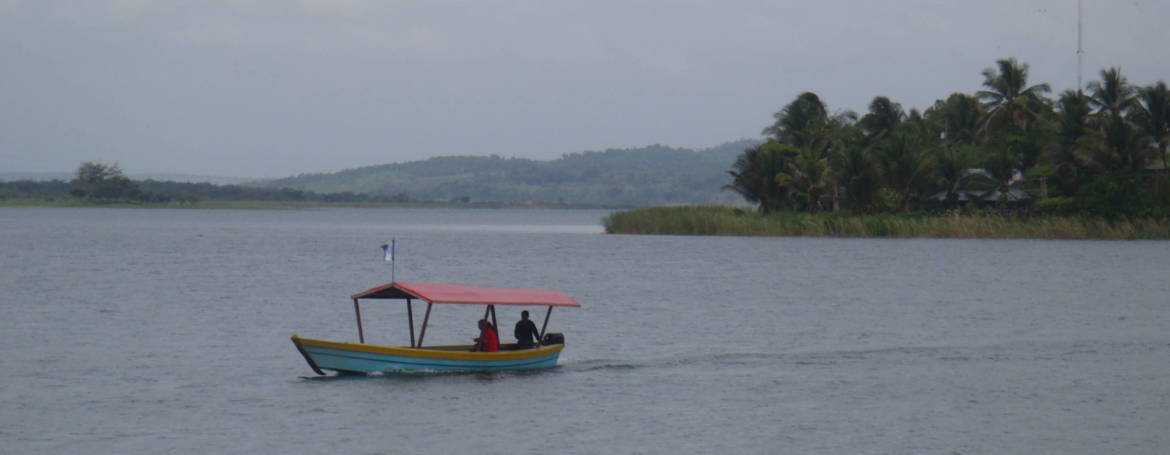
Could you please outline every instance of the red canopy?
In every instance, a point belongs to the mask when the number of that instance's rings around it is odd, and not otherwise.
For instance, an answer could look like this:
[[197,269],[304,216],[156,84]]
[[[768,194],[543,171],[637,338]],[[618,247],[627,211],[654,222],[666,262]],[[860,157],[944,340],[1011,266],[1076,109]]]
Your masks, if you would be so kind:
[[565,306],[579,307],[580,303],[563,293],[550,290],[515,288],[498,288],[439,283],[413,283],[393,282],[352,295],[352,299],[398,299],[417,298],[432,303],[469,304],[520,305]]

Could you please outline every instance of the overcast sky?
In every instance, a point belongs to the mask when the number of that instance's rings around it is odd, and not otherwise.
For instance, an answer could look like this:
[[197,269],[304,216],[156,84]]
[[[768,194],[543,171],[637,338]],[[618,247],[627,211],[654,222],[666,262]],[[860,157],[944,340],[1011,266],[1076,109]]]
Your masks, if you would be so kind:
[[[151,0],[0,0],[0,171],[73,171],[81,161],[118,162],[127,173],[161,172],[250,177],[275,177],[458,154],[554,159],[567,152],[660,144],[697,148],[760,135],[776,111],[802,91],[816,91],[832,110],[864,111],[872,97],[884,94],[908,108],[924,108],[953,92],[979,91],[982,71],[1000,58],[1014,57],[1030,65],[1030,83],[1048,82],[1056,92],[1076,86],[1076,0],[606,1],[602,0],[464,1],[265,0],[173,1]],[[1103,66],[1120,66],[1132,83],[1143,84],[1170,79],[1170,2],[1163,0],[1113,1],[1085,0],[1084,81],[1095,79]]]

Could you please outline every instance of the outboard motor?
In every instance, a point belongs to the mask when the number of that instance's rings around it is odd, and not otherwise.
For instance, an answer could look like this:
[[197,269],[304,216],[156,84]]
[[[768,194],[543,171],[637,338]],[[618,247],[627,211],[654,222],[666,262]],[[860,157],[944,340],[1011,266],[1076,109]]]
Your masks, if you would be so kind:
[[541,345],[564,344],[564,337],[562,333],[546,333],[541,341]]

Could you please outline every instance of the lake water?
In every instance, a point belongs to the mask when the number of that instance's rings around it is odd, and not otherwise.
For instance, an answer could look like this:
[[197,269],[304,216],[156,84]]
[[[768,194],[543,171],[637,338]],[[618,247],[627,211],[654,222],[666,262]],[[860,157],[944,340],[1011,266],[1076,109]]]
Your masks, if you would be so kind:
[[[282,211],[0,208],[0,438],[0,453],[122,454],[285,453],[471,453],[1165,454],[1170,440],[1170,242],[687,237],[603,235],[598,211],[393,209],[330,209]],[[554,310],[549,329],[567,336],[559,368],[540,372],[316,378],[289,340],[291,335],[356,341],[350,294],[390,281],[379,245],[398,238],[398,280],[560,289],[582,302],[582,308]],[[405,304],[368,303],[362,307],[368,343],[408,344]],[[466,343],[482,310],[439,306],[433,312],[427,343]],[[499,317],[507,335],[518,311],[501,307]]]

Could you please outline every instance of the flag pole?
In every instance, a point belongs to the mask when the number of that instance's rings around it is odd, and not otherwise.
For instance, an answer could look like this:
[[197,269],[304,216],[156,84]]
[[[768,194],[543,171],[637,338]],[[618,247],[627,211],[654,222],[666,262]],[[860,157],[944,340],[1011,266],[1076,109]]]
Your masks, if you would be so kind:
[[391,283],[395,282],[396,256],[396,238],[392,238],[391,244],[383,244],[381,247],[384,253],[384,260],[391,265]]

